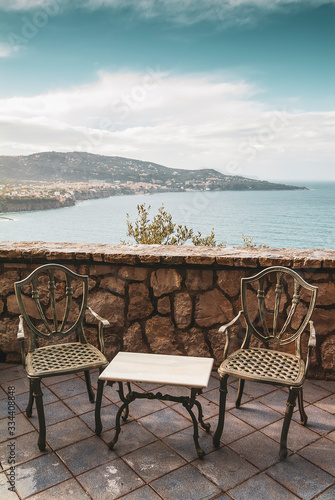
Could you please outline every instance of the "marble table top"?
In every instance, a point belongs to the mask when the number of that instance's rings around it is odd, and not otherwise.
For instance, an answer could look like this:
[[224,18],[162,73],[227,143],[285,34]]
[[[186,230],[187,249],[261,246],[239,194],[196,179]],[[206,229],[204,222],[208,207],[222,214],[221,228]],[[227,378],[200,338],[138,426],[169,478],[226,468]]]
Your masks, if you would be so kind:
[[119,352],[101,374],[99,378],[105,380],[113,381],[136,382],[144,382],[177,385],[198,388],[203,388],[207,387],[214,361],[212,358],[154,354],[123,352]]

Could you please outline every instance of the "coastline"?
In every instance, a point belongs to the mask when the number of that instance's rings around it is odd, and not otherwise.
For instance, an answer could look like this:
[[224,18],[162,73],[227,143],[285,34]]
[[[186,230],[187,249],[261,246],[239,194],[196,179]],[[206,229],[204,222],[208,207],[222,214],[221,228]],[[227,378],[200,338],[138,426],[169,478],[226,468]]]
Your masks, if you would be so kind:
[[[117,196],[128,195],[146,195],[162,193],[169,193],[178,192],[182,193],[193,192],[229,192],[234,191],[238,192],[263,191],[277,191],[308,190],[310,188],[279,184],[277,189],[273,188],[273,184],[269,189],[260,186],[257,188],[253,188],[242,186],[233,188],[230,186],[225,189],[203,189],[195,188],[167,189],[166,186],[154,186],[150,185],[138,187],[129,184],[125,186],[116,186],[97,185],[89,183],[84,183],[79,187],[77,183],[75,188],[71,189],[72,185],[66,186],[67,189],[61,188],[65,192],[61,195],[41,196],[39,190],[37,196],[29,196],[25,195],[21,196],[1,196],[0,201],[0,219],[13,220],[13,219],[1,216],[1,214],[43,210],[62,208],[76,205],[78,202],[93,199],[100,199]],[[28,191],[25,186],[24,192]]]

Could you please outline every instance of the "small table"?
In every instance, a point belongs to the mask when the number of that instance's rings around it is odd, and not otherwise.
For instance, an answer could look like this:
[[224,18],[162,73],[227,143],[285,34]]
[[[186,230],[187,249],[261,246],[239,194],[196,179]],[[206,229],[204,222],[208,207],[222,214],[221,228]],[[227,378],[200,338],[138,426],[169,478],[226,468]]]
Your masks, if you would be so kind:
[[[118,382],[119,386],[118,390],[122,404],[117,413],[114,438],[108,445],[111,450],[117,441],[121,429],[120,418],[127,419],[129,412],[129,404],[136,399],[154,399],[167,400],[181,403],[189,413],[192,419],[194,430],[193,438],[198,456],[202,459],[205,454],[200,447],[198,439],[198,427],[196,418],[192,410],[194,404],[198,410],[198,420],[202,428],[208,432],[211,424],[204,424],[201,404],[196,400],[196,396],[202,393],[202,389],[207,387],[213,365],[214,359],[210,358],[168,355],[125,352],[119,352],[100,375],[99,379],[111,382]],[[130,382],[144,382],[189,387],[191,392],[189,396],[175,396],[158,392],[154,394],[150,392],[142,393],[132,391]],[[123,382],[127,382],[128,394],[124,395]]]

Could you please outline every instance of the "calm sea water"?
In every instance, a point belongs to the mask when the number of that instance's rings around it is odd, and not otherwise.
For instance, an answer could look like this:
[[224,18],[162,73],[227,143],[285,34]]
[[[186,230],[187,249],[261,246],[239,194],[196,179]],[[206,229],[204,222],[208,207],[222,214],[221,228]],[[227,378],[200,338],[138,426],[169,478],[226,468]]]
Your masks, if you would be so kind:
[[213,227],[217,241],[230,246],[243,246],[242,234],[253,239],[256,244],[266,244],[270,247],[335,249],[335,182],[321,183],[300,182],[296,183],[289,183],[308,187],[309,191],[259,191],[163,193],[152,195],[122,196],[81,202],[73,207],[41,211],[1,214],[13,219],[9,221],[0,219],[0,241],[27,241],[109,243],[118,243],[122,240],[128,240],[127,235],[126,214],[129,213],[131,220],[135,220],[137,204],[144,203],[151,206],[151,212],[153,216],[163,202],[167,211],[173,215],[174,222],[184,224],[207,236]]

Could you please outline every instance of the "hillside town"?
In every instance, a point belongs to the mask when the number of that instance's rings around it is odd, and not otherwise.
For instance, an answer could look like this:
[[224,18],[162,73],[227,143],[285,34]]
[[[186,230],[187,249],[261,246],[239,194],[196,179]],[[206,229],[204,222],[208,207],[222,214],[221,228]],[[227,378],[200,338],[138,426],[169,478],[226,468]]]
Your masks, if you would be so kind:
[[123,182],[119,181],[109,182],[58,182],[28,181],[21,183],[12,183],[0,184],[0,212],[12,212],[48,208],[57,208],[74,205],[76,201],[122,195],[150,194],[165,191],[190,191],[208,189],[212,187],[209,180],[206,182],[194,181],[191,186],[187,181],[185,186],[180,183],[169,181],[164,186],[154,179],[152,182],[135,182],[129,181]]

